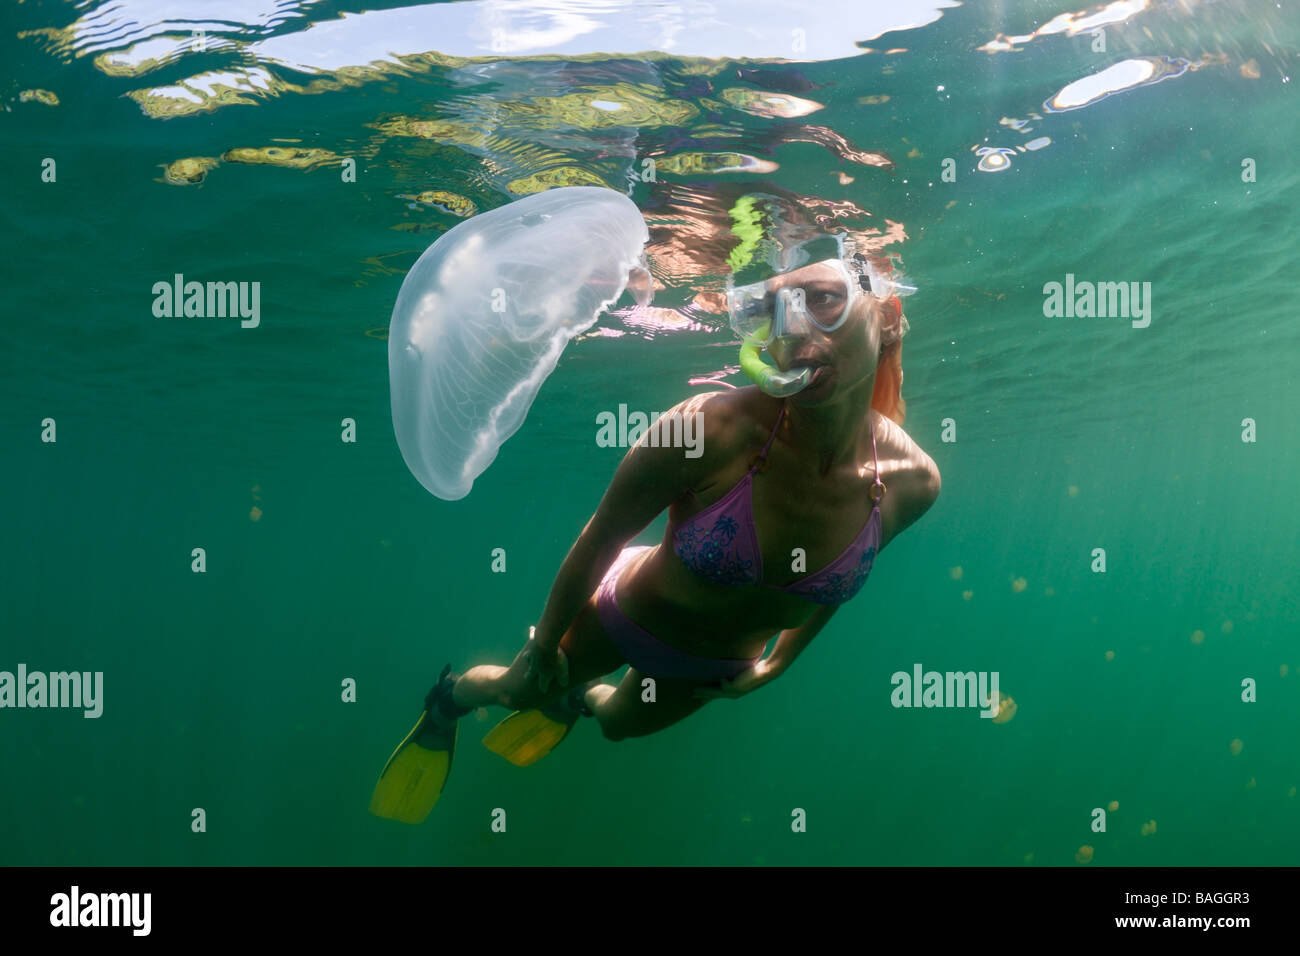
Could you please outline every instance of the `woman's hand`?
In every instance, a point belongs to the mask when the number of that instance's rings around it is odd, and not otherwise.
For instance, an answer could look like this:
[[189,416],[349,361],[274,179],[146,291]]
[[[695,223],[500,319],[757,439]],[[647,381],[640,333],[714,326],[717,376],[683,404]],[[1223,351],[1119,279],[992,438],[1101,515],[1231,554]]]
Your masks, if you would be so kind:
[[534,682],[542,693],[546,692],[552,680],[557,680],[560,687],[567,687],[569,678],[567,657],[558,646],[549,650],[542,647],[535,639],[535,627],[530,627],[529,641],[519,655],[529,663],[525,681]]
[[767,658],[759,661],[752,667],[740,673],[732,680],[722,679],[720,687],[701,687],[694,690],[694,698],[701,699],[738,698],[747,694],[780,676],[781,670]]

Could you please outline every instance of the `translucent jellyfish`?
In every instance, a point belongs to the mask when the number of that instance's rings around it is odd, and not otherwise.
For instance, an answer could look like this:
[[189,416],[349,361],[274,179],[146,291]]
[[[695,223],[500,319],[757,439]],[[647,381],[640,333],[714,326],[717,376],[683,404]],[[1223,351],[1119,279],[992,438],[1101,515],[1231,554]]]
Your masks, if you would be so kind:
[[501,445],[520,428],[532,403],[569,340],[585,332],[631,283],[639,304],[649,303],[651,286],[643,251],[649,232],[635,204],[618,192],[598,187],[563,187],[532,195],[457,224],[424,252],[402,283],[391,320],[388,339],[392,416],[399,448],[413,475],[434,495],[448,501],[463,498],[495,458]]
[[999,693],[998,709],[991,721],[996,724],[1001,724],[1009,722],[1016,714],[1018,707],[1015,701],[1008,695]]
[[1075,858],[1076,862],[1083,864],[1091,862],[1094,856],[1094,847],[1087,845],[1083,845],[1076,851]]

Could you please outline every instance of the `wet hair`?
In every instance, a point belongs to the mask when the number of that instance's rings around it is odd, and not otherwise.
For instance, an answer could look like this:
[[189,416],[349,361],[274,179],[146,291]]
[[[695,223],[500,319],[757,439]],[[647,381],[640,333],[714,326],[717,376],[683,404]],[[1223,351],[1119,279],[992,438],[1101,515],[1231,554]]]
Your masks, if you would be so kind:
[[896,334],[889,336],[890,341],[882,346],[881,354],[878,360],[870,406],[901,426],[905,418],[906,404],[901,394],[903,380],[902,357],[902,340],[908,328],[906,320],[902,315],[901,304],[896,296],[885,301],[885,308],[898,315],[897,323],[891,323],[891,329],[897,327]]

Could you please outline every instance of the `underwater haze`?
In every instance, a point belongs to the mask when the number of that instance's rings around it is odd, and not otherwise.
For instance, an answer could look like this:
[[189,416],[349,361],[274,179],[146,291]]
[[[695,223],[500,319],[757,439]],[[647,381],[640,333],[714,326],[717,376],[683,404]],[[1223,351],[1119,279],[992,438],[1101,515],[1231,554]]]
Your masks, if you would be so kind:
[[[0,865],[449,865],[546,864],[1102,866],[1293,865],[1300,859],[1299,385],[1297,83],[1300,10],[1288,0],[973,0],[400,2],[396,0],[109,0],[7,4],[0,33],[5,320],[0,328],[0,485],[8,502],[0,561],[0,671],[102,673],[97,709],[0,706]],[[844,231],[907,271],[906,430],[941,468],[938,503],[878,560],[869,583],[778,681],[644,738],[611,743],[587,720],[547,760],[520,770],[478,744],[502,710],[464,717],[453,772],[430,819],[412,827],[367,813],[376,778],[443,665],[508,664],[540,615],[556,573],[626,451],[596,440],[602,413],[661,411],[711,388],[746,385],[721,303],[745,197],[756,197],[790,233]],[[653,304],[625,295],[565,350],[521,426],[461,501],[435,499],[407,469],[393,433],[386,334],[402,279],[427,247],[456,224],[525,196],[572,184],[626,193],[646,218]],[[1005,705],[993,720],[970,708],[894,707],[894,674],[996,671]],[[176,283],[235,283],[232,315],[176,314]],[[663,515],[636,542],[658,542]]]

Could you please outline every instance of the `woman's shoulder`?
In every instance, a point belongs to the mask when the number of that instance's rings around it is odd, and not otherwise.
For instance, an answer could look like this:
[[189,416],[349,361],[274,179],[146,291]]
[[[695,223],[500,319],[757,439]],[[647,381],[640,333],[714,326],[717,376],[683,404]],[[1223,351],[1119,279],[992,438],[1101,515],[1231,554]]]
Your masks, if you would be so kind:
[[680,403],[666,414],[678,413],[684,418],[694,418],[697,432],[705,437],[705,455],[716,461],[724,461],[755,446],[753,450],[757,451],[771,432],[780,411],[781,402],[763,394],[757,387],[743,387],[694,395]]
[[919,519],[937,500],[942,487],[941,475],[936,463],[902,427],[887,416],[880,415],[880,438],[882,458],[891,463],[885,478],[890,493],[897,492],[898,512],[898,524],[895,533]]

